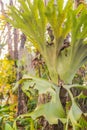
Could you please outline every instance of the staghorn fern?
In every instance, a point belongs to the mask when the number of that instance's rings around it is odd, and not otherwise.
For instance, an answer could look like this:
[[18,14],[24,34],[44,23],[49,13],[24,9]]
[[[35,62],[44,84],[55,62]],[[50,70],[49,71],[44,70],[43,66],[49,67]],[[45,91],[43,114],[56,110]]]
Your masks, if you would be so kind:
[[[71,98],[72,104],[72,105],[68,113],[67,114],[67,118],[66,116],[59,98],[60,89],[58,87],[58,91],[57,88],[58,80],[61,79],[67,84],[71,83],[74,76],[76,72],[87,60],[87,25],[86,27],[87,21],[87,10],[85,6],[86,5],[81,5],[76,9],[73,8],[73,4],[72,0],[68,0],[65,6],[64,5],[64,0],[57,0],[56,5],[54,4],[54,0],[49,0],[48,4],[49,5],[45,6],[43,0],[34,0],[31,4],[30,0],[18,0],[20,4],[20,5],[19,9],[13,6],[12,5],[9,9],[9,18],[6,19],[14,26],[14,27],[19,28],[24,32],[27,37],[29,41],[31,41],[34,45],[40,52],[44,58],[45,61],[48,68],[51,79],[56,85],[52,84],[54,83],[48,85],[48,83],[40,79],[38,83],[40,84],[37,84],[38,79],[35,79],[31,77],[27,77],[29,78],[27,79],[32,81],[28,83],[29,86],[24,86],[24,91],[26,91],[31,85],[36,83],[36,90],[37,88],[40,94],[40,91],[44,92],[42,93],[47,92],[44,90],[46,90],[52,94],[54,98],[47,104],[37,107],[35,111],[32,113],[25,116],[31,116],[35,119],[43,114],[50,124],[57,124],[58,119],[67,124],[66,126],[66,130],[67,130],[69,121],[70,120],[73,126],[73,130],[74,130],[76,125],[78,126],[78,121],[82,114],[82,112],[75,102],[72,94],[70,90],[71,87],[67,85],[63,86],[68,92]],[[64,40],[67,36],[70,32],[71,38],[70,45],[66,46],[64,46]],[[47,29],[48,25],[50,27],[51,37],[53,34],[53,41],[51,38]],[[47,41],[47,35],[45,34],[49,34],[48,39]],[[23,81],[28,78],[24,78],[26,79],[22,79]],[[47,108],[49,108],[48,112],[47,113]],[[85,87],[83,86],[78,86],[81,87]],[[60,113],[64,113],[63,115]],[[52,87],[55,86],[55,88]],[[49,43],[50,40],[50,45]],[[60,110],[59,108],[60,105]]]
[[[51,79],[56,83],[58,82],[58,77],[64,81],[66,83],[71,83],[72,80],[75,74],[79,67],[87,61],[87,43],[86,45],[87,39],[86,40],[87,33],[87,25],[86,27],[87,19],[87,10],[85,6],[84,5],[80,5],[77,9],[73,9],[73,4],[72,0],[68,0],[68,1],[65,6],[63,5],[64,1],[65,0],[58,0],[55,6],[54,1],[54,0],[49,1],[47,6],[45,6],[43,0],[36,0],[32,3],[28,0],[22,1],[24,0],[19,0],[20,5],[20,9],[15,8],[17,7],[11,6],[9,9],[9,16],[10,16],[8,20],[14,27],[19,28],[23,31],[29,40],[30,41],[34,44],[43,56],[48,67]],[[46,33],[46,28],[49,23],[51,27],[53,32],[54,37],[53,44],[49,46],[47,46]],[[62,50],[60,49],[64,46],[63,44],[64,40],[68,34],[69,33],[71,33],[71,39],[70,46],[65,48]]]

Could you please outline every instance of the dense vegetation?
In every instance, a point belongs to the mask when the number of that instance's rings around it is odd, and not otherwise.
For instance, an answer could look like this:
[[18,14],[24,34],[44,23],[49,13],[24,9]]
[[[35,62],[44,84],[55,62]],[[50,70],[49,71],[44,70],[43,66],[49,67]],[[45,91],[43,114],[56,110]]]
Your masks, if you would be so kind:
[[[15,7],[13,3],[11,2],[7,12],[4,12],[1,18],[3,23],[3,26],[7,26],[9,34],[8,39],[6,44],[1,43],[1,45],[8,45],[8,49],[9,55],[6,55],[4,59],[1,60],[0,65],[0,102],[1,100],[0,113],[1,117],[0,118],[1,130],[5,129],[6,130],[50,130],[86,130],[87,128],[87,77],[86,73],[87,67],[86,63],[87,59],[87,8],[85,3],[79,4],[75,9],[74,4],[75,4],[72,0],[68,0],[65,5],[63,0],[58,0],[54,2],[54,0],[49,0],[45,5],[43,0],[35,0],[31,3],[30,0],[18,0],[19,4]],[[12,39],[10,38],[12,34]]]

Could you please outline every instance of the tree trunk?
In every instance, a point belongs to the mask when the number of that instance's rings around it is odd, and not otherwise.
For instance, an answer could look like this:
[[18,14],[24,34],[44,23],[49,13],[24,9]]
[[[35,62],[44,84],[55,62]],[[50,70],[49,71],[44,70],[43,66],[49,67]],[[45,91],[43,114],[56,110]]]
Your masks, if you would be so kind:
[[[21,85],[19,85],[18,90],[18,111],[17,115],[20,116],[18,115],[27,113],[27,98],[25,94],[23,92],[21,87],[23,86]],[[24,50],[24,46],[26,39],[25,35],[23,34],[22,33],[21,38],[20,48],[18,56],[19,63],[20,61],[23,57]],[[18,74],[17,75],[19,81],[22,77],[22,73],[24,69],[23,65],[19,66],[18,70],[19,70]],[[19,130],[25,130],[24,126],[22,126],[22,123],[21,125],[18,121],[17,123]]]
[[[27,112],[26,100],[24,99],[26,99],[25,94],[22,92],[22,88],[21,90],[22,85],[19,85],[18,92],[18,115],[23,114]],[[26,39],[24,34],[21,35],[21,40],[19,54],[19,59],[18,60],[20,61],[22,59],[24,50],[24,46]],[[22,64],[20,67],[19,65],[18,79],[19,81],[22,77],[22,73],[24,68]]]
[[13,34],[14,32],[14,60],[16,61],[18,58],[18,50],[19,38],[19,31],[16,29],[15,28]]
[[12,42],[12,38],[11,29],[12,29],[10,24],[8,22],[7,26],[8,30],[8,37],[7,41],[8,47],[8,53],[11,59],[13,59],[14,56],[13,55]]

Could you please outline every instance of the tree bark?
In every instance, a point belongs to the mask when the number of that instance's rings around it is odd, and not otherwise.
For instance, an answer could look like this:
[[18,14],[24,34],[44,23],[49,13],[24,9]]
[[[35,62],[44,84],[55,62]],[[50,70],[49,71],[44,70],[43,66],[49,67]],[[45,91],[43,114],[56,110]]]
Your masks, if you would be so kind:
[[[22,85],[19,85],[18,90],[18,111],[17,115],[20,116],[18,115],[23,114],[27,113],[27,98],[25,94],[23,93],[22,89]],[[20,61],[23,57],[24,51],[24,46],[26,39],[25,35],[23,34],[21,34],[21,36],[20,49],[18,55],[18,57],[19,63]],[[24,66],[22,65],[18,67],[18,72],[17,77],[19,81],[22,77],[22,73],[24,69]],[[21,122],[17,122],[17,123],[19,130],[25,130],[24,126],[21,126],[23,125],[19,123]]]
[[[19,85],[18,92],[18,115],[23,114],[27,112],[27,110],[26,99],[25,101],[26,97],[24,93],[23,93],[21,88],[22,86],[23,85]],[[19,54],[19,60],[18,58],[19,62],[23,56],[24,49],[24,45],[26,40],[26,38],[24,34],[21,35],[21,40]],[[19,69],[18,75],[18,79],[19,81],[22,77],[22,72],[24,68],[22,64],[21,66],[19,66],[18,70]]]
[[16,29],[15,28],[13,34],[14,32],[14,60],[17,60],[18,58],[18,50],[19,38],[19,31]]

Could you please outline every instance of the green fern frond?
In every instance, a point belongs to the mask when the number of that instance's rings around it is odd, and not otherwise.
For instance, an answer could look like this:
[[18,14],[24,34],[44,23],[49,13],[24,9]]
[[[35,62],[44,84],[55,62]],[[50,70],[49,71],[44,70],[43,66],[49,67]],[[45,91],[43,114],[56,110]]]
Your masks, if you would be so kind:
[[[10,16],[8,21],[14,25],[12,26],[14,26],[21,29],[25,34],[29,40],[30,41],[34,44],[43,56],[47,65],[50,75],[51,79],[56,83],[58,82],[58,77],[60,77],[66,83],[70,83],[79,67],[87,61],[87,39],[86,41],[87,33],[87,10],[85,6],[81,5],[76,9],[73,8],[73,4],[72,0],[68,0],[66,4],[67,5],[64,5],[63,0],[59,0],[55,3],[54,4],[54,0],[49,0],[47,6],[45,6],[43,0],[35,0],[31,3],[30,0],[24,0],[26,1],[19,0],[20,5],[19,9],[15,7],[10,7]],[[50,42],[54,43],[51,45],[47,45],[46,35],[47,31],[46,29],[49,24],[51,28],[54,36],[54,40]],[[69,33],[71,34],[71,38],[70,45],[65,47],[64,46],[64,40]]]
[[58,15],[60,14],[60,16],[63,10],[64,2],[64,0],[60,0],[62,1],[58,0],[57,3]]

